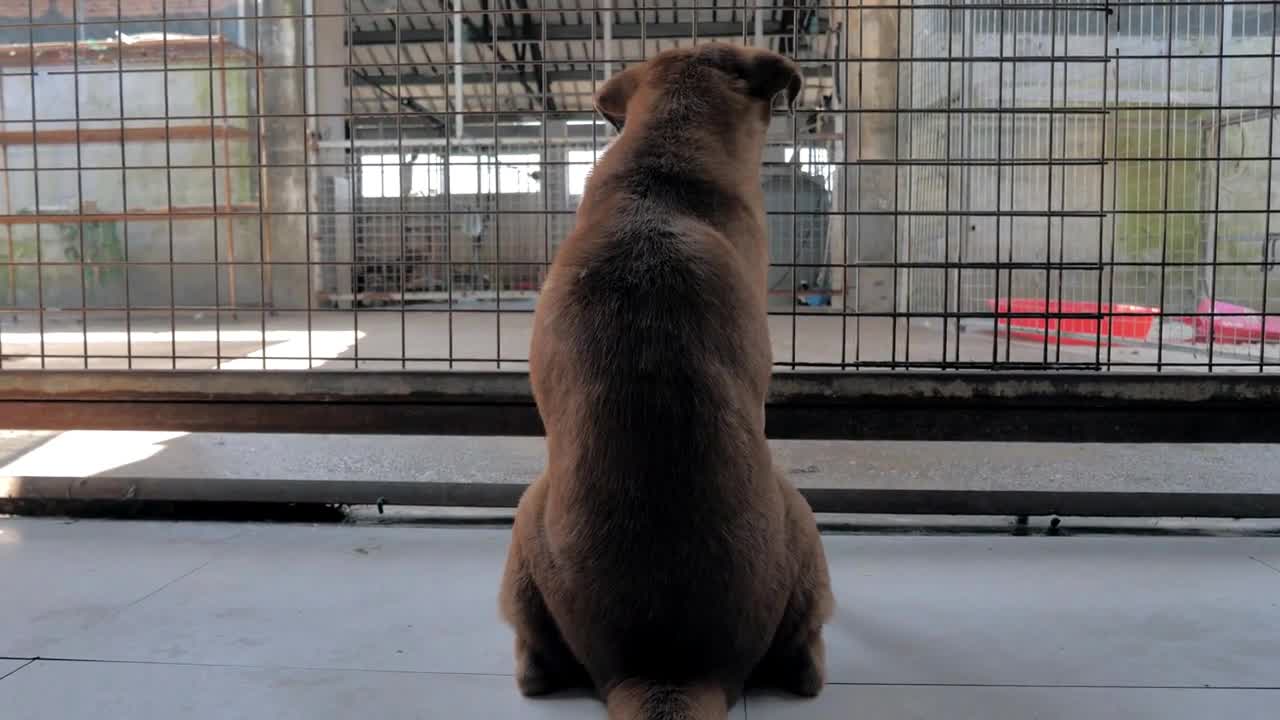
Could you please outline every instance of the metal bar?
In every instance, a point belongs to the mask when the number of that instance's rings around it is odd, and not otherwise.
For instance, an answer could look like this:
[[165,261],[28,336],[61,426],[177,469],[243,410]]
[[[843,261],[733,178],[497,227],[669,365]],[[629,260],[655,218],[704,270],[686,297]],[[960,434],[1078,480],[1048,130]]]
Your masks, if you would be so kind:
[[204,140],[211,136],[217,139],[241,139],[250,137],[248,131],[235,127],[212,128],[200,125],[173,125],[169,127],[93,128],[67,129],[0,131],[0,145],[64,144],[118,143],[124,141]]
[[[1044,267],[1044,287],[1045,327],[1049,328],[1051,315],[1052,273],[1053,262],[1052,257],[1053,221],[1050,217],[1045,224]],[[1049,63],[1049,106],[1051,110],[1056,107],[1057,63]],[[1046,172],[1046,184],[1045,207],[1053,209],[1054,175],[1053,168],[1049,167]],[[1048,125],[1047,156],[1051,161],[1054,157],[1055,131],[1055,117],[1051,115],[1046,120]],[[1056,54],[1058,12],[1050,9],[1050,54]],[[1050,333],[1045,332],[1043,344],[1043,362],[1049,364],[1049,347]],[[1059,330],[1062,323],[1058,323]]]
[[[399,185],[396,200],[396,233],[398,241],[397,258],[401,261],[396,267],[399,276],[395,278],[398,287],[400,311],[399,316],[400,354],[402,358],[407,358],[406,337],[405,299],[407,270],[403,262],[407,258],[405,198],[412,192],[412,166],[406,173],[405,164],[416,160],[416,154],[411,158],[407,158],[404,146],[403,119],[406,102],[397,103],[395,125],[397,142],[396,151],[396,171],[398,175]],[[392,20],[394,27],[402,27],[405,18],[401,15],[403,3],[397,1]],[[394,59],[399,64],[405,56],[405,51],[398,35],[394,47]],[[404,97],[404,89],[399,76],[396,76],[395,97]],[[401,369],[406,368],[407,360],[401,359]]]
[[[910,287],[900,287],[903,272],[895,270],[892,276],[892,286],[890,342],[890,352],[891,368],[897,369],[900,310],[906,311],[908,357],[909,361],[910,301],[903,302],[901,293]],[[907,259],[910,260],[911,213],[913,195],[910,183],[913,168],[907,167],[908,188],[905,205],[908,214],[904,217],[894,213],[892,239],[893,246],[892,261],[896,264],[901,262],[902,229],[905,225],[908,248]],[[894,55],[900,55],[902,50],[903,20],[903,8],[894,8],[896,17],[893,28],[895,36]],[[894,172],[892,196],[892,206],[896,209],[902,208],[901,195],[901,168],[895,167]],[[902,122],[895,117],[894,128],[894,149],[891,157],[895,159],[902,154]],[[896,66],[893,81],[894,107],[901,105],[901,91],[902,73]],[[916,116],[907,117],[907,131],[908,155]],[[916,37],[912,31],[910,42],[906,44],[911,50],[910,55],[914,56]],[[914,66],[909,65],[905,68],[911,73],[908,84],[914,84]],[[863,32],[865,28],[860,24],[859,31]],[[860,102],[866,102],[866,98],[860,98]]]
[[[547,213],[542,219],[542,234],[543,250],[538,269],[537,285],[541,286],[547,276],[552,259],[551,250],[551,237],[550,192],[552,185],[547,160],[550,152],[548,132],[548,98],[551,94],[551,87],[546,74],[546,64],[541,64],[538,69],[541,74],[539,85],[542,95],[539,99],[540,123],[542,134],[540,140],[541,180],[539,184],[539,192],[542,210]],[[561,183],[567,184],[566,172],[568,167],[560,167],[560,173],[554,186],[558,190],[568,190],[562,187]],[[588,15],[592,32],[591,45],[594,53],[595,22],[594,15]],[[542,24],[541,29],[545,34],[546,25]],[[595,129],[595,122],[591,122],[591,127]]]
[[[1168,207],[1171,194],[1172,176],[1170,159],[1173,130],[1172,116],[1173,110],[1172,94],[1174,85],[1173,62],[1171,58],[1166,60],[1164,69],[1166,82],[1165,114],[1165,126],[1163,130],[1164,149],[1163,180],[1163,194],[1164,206]],[[1161,220],[1161,236],[1159,292],[1159,308],[1164,306],[1167,293],[1167,275],[1169,243],[1169,217]],[[1164,341],[1165,325],[1162,321],[1157,328],[1157,368],[1159,368],[1164,354]],[[1166,52],[1171,56],[1174,43],[1174,23],[1166,22]]]
[[[1099,179],[1097,207],[1105,209],[1107,197],[1107,169],[1108,115],[1104,113],[1100,119],[1100,134],[1098,138]],[[1111,45],[1111,21],[1113,14],[1109,13],[1098,19],[1103,38],[1103,56],[1109,56]],[[1105,65],[1102,69],[1102,79],[1100,97],[1100,106],[1105,112],[1108,102],[1108,89],[1110,77],[1110,67]],[[1098,224],[1096,256],[1099,262],[1103,260],[1105,253],[1105,242],[1106,222],[1103,218]],[[1103,305],[1104,269],[1100,267],[1096,278],[1095,301],[1100,309]],[[1098,322],[1095,332],[1095,362],[1102,367],[1102,324]],[[1163,322],[1158,332],[1163,332]],[[1109,347],[1111,338],[1107,338]],[[1108,327],[1109,335],[1112,330]]]
[[[262,21],[260,17],[254,22],[258,29],[254,36],[255,46],[255,66],[254,101],[255,123],[258,134],[258,148],[257,156],[261,162],[259,186],[257,195],[258,233],[258,309],[260,336],[260,349],[262,370],[267,368],[266,314],[271,303],[270,294],[270,267],[269,262],[272,252],[272,222],[265,217],[266,212],[273,207],[272,181],[269,170],[272,150],[268,142],[267,87],[262,50]],[[263,8],[261,0],[255,8],[255,16],[260,16]],[[284,37],[292,37],[287,32]],[[237,317],[233,312],[233,320]]]
[[[79,247],[78,260],[80,265],[78,269],[81,303],[89,306],[86,259],[85,229],[83,224],[76,224],[75,230]],[[89,366],[88,318],[87,313],[81,311],[81,342],[82,352],[86,356],[82,367],[87,370]],[[82,167],[84,149],[80,139],[81,133],[81,123],[77,121],[74,128],[75,166]],[[77,117],[81,116],[80,76],[76,73],[73,77],[73,109]],[[84,182],[83,173],[77,173],[76,182],[76,210],[83,210],[85,203]],[[72,5],[72,19],[77,21],[79,14],[79,2]],[[79,71],[79,54],[73,55],[73,71]],[[31,144],[35,146],[34,137]],[[166,157],[166,165],[170,164]],[[166,142],[166,155],[168,146]]]
[[[226,80],[228,71],[225,42],[218,45],[219,87],[219,95],[223,115],[222,126],[225,130],[230,127],[226,114],[230,112]],[[233,220],[214,217],[215,233],[215,246],[217,241],[217,223],[221,220],[225,237],[225,245],[228,259],[234,263],[236,257],[235,246],[235,224]],[[234,202],[231,174],[231,169],[227,166],[223,171],[223,212],[232,211]],[[230,264],[227,269],[228,277],[228,297],[230,306],[234,309],[236,305],[236,275],[235,264]],[[221,145],[223,161],[229,165],[232,161],[229,140],[224,132]],[[241,129],[245,140],[254,136],[247,129]],[[253,165],[261,173],[261,158]],[[210,113],[212,124],[215,113],[212,102]],[[216,167],[216,150],[212,157]],[[215,276],[215,285],[221,280]],[[260,136],[257,144],[261,144]],[[218,204],[213,202],[215,209]]]
[[[456,507],[514,509],[528,485],[515,483],[475,483],[208,478],[70,477],[0,477],[0,513],[84,511],[90,507],[102,512],[155,505],[182,504]],[[1115,517],[1280,518],[1280,493],[1115,492],[1082,492],[801,488],[801,493],[816,513],[843,514]]]
[[[793,266],[797,265],[800,241],[798,230],[799,224],[798,204],[800,167],[803,160],[801,156],[802,149],[799,140],[799,127],[796,117],[797,104],[788,104],[786,119],[791,131],[790,146],[793,156],[790,165],[790,208],[792,212],[789,225],[791,256],[790,260]],[[795,368],[798,361],[798,334],[799,316],[796,310],[796,299],[799,290],[797,269],[793,267],[790,273],[792,302],[790,304],[790,332],[791,368]],[[792,35],[779,42],[790,41],[792,48],[798,48],[798,25],[792,9]],[[761,47],[768,47],[767,43],[762,43]],[[757,41],[762,41],[761,37],[757,35]]]
[[[446,341],[449,369],[454,368],[455,342],[454,290],[455,274],[453,255],[452,229],[453,225],[453,176],[452,169],[454,158],[452,137],[446,124],[444,132],[444,165],[442,181],[445,197],[445,207],[448,223],[445,242],[446,250],[447,324],[447,336]],[[465,112],[464,99],[460,86],[455,86],[455,110],[459,113]],[[457,123],[456,136],[460,138],[464,135],[462,124],[462,114],[445,119]],[[462,41],[459,30],[459,25],[455,25],[453,34],[450,39],[456,48]],[[453,57],[461,57],[461,52],[455,48]],[[352,131],[351,138],[354,143],[356,133]],[[446,41],[446,55],[450,48]],[[444,91],[448,94],[448,84]],[[455,81],[459,79],[455,74]]]
[[[358,257],[359,235],[357,221],[360,200],[365,191],[365,180],[360,168],[364,160],[357,155],[355,143],[358,134],[353,117],[343,117],[344,131],[349,167],[347,178],[347,207],[352,211],[346,218],[349,237],[349,249],[344,247],[343,252],[348,252],[353,264],[345,268],[351,289],[355,291],[358,286],[355,261]],[[346,108],[349,112],[354,106],[355,83],[350,78],[362,73],[352,72],[355,65],[355,46],[349,39],[355,25],[350,15],[353,0],[344,0],[344,42],[346,49],[345,85],[347,89]],[[360,360],[360,338],[358,304],[353,301],[350,305],[354,341],[352,347],[353,366],[358,368]],[[398,117],[401,109],[397,106],[395,112]],[[385,175],[378,180],[385,182]],[[343,221],[335,217],[335,222]],[[335,247],[335,256],[339,251]]]
[[[603,40],[604,44],[603,51],[604,57],[602,81],[607,80],[613,74],[613,66],[612,59],[617,55],[614,45],[614,14],[612,8],[612,0],[604,0],[601,16],[603,24]],[[547,25],[543,22],[540,26],[543,43],[549,38]],[[595,80],[595,72],[590,70],[585,72],[590,76],[587,80]],[[594,46],[594,22],[591,28],[591,41]],[[554,82],[556,77],[549,75],[548,80]]]
[[[1213,200],[1211,220],[1206,229],[1206,259],[1215,264],[1219,258],[1220,220],[1222,205],[1222,145],[1223,101],[1227,79],[1227,65],[1225,55],[1226,43],[1230,28],[1224,24],[1227,3],[1219,3],[1218,16],[1216,63],[1216,109],[1211,135],[1213,139],[1215,155],[1212,190],[1209,194]],[[1209,319],[1207,370],[1213,373],[1215,362],[1215,347],[1218,343],[1216,317],[1211,315]],[[1216,312],[1218,297],[1218,269],[1211,264],[1207,281],[1210,312]]]
[[304,61],[307,67],[302,82],[303,108],[308,116],[304,123],[305,139],[302,146],[302,168],[305,217],[305,231],[304,245],[307,352],[306,367],[311,370],[314,366],[313,325],[313,309],[316,303],[317,268],[314,259],[317,253],[312,249],[317,230],[314,223],[315,217],[312,213],[314,179],[312,153],[315,146],[317,121],[315,115],[317,106],[316,44],[316,37],[314,0],[306,0],[304,6]]
[[[114,45],[118,58],[118,72],[116,78],[116,93],[117,111],[122,122],[125,116],[125,71],[126,47],[123,35],[117,35]],[[133,281],[127,264],[124,273],[124,299],[126,308],[125,319],[126,337],[127,367],[133,368],[133,313],[128,309],[132,301]],[[125,138],[123,134],[118,145],[122,169],[120,176],[122,207],[129,207],[129,173],[127,169],[129,161]],[[122,253],[123,260],[128,263],[130,256],[129,242],[125,242]],[[129,220],[126,216],[122,221],[122,230],[127,239],[129,232]],[[120,22],[123,18],[123,8],[117,3],[115,21]],[[79,43],[74,50],[79,53]],[[31,49],[34,58],[34,45]],[[31,70],[35,69],[33,61]]]
[[[869,108],[865,107],[823,110],[833,115],[916,115],[974,114],[981,115],[1024,115],[1030,117],[1053,115],[1087,116],[1104,114],[1102,109],[1093,107],[1062,107],[1052,108],[1035,106],[994,108],[952,106],[948,109],[929,107]],[[478,116],[501,115],[503,120],[521,118],[534,119],[540,116],[536,113],[478,108],[464,111],[444,110],[432,111],[429,115],[441,117],[462,114]],[[350,117],[354,114],[356,120],[369,121],[395,116],[395,110],[362,110],[357,113],[318,113],[316,117]],[[1224,110],[1246,112],[1269,110],[1270,106],[1234,104],[1222,106]],[[561,114],[572,119],[585,119],[595,111],[584,108],[565,111]],[[39,119],[37,125],[75,122],[75,116],[59,116]],[[166,116],[148,114],[129,117],[130,122],[139,121],[165,122]],[[194,120],[207,121],[207,114],[197,115],[174,113],[167,120]],[[282,111],[272,116],[278,118],[306,117],[306,113]],[[1114,111],[1151,109],[1145,106],[1118,105],[1110,109]],[[230,114],[227,119],[255,119],[256,115],[250,113]],[[818,69],[812,73],[805,73],[806,77],[827,77],[829,71]],[[1212,110],[1216,107],[1187,104],[1186,108],[1192,110]],[[356,102],[371,102],[379,99],[375,97],[354,97]],[[577,95],[586,96],[590,93],[566,91],[564,95],[573,96]],[[1265,113],[1242,120],[1247,121],[1265,117]],[[484,66],[491,63],[466,63],[470,65]],[[858,61],[864,65],[871,61]],[[1223,121],[1228,127],[1233,123]],[[472,99],[481,99],[477,94]]]
[[[230,128],[228,97],[224,91],[227,66],[225,55],[226,42],[219,44],[220,58],[216,65],[221,66],[222,85],[219,92],[219,98],[222,102],[221,113],[221,123],[218,123],[218,109],[211,100],[208,116],[210,172],[209,181],[211,188],[216,188],[218,183],[218,145],[214,132],[217,127]],[[227,241],[228,248],[233,242],[231,221],[212,217],[211,247],[214,263],[212,270],[214,305],[218,307],[222,306],[221,275],[217,263],[220,253],[218,222],[226,223]],[[233,202],[228,189],[232,169],[229,149],[224,145],[224,192],[228,194],[224,201],[228,206]],[[209,87],[213,88],[215,81],[215,53],[211,43],[207,48],[209,69],[207,76]],[[247,36],[247,22],[245,18],[245,0],[239,0],[239,38],[243,41]],[[221,312],[215,313],[215,354],[221,357]],[[216,200],[211,199],[211,207],[217,209]],[[234,255],[227,258],[234,261]]]
[[[495,292],[495,309],[496,319],[494,325],[496,369],[502,370],[502,297],[503,271],[501,266],[502,236],[502,224],[501,149],[500,130],[495,117],[492,125],[491,176],[493,199],[493,246],[497,265],[493,285]],[[496,61],[500,56],[496,33],[499,23],[499,14],[494,12],[489,23],[490,29],[490,41],[488,48],[491,55]],[[493,106],[498,108],[498,86],[495,75],[490,86]],[[546,98],[545,94],[539,98],[539,107],[545,111]],[[483,166],[482,161],[477,157],[477,170]],[[545,149],[538,156],[545,155]]]
[[[1111,164],[1111,175],[1112,179],[1110,198],[1111,215],[1110,219],[1111,241],[1108,256],[1110,267],[1106,275],[1107,287],[1107,302],[1113,305],[1116,301],[1115,290],[1117,247],[1118,243],[1117,224],[1120,214],[1116,212],[1118,205],[1120,179],[1118,165],[1114,160]],[[1120,106],[1121,66],[1121,56],[1119,50],[1115,48],[1114,75],[1114,106]],[[1118,118],[1111,126],[1111,135],[1110,140],[1113,156],[1120,156],[1119,147],[1119,132],[1120,122]],[[1110,367],[1113,360],[1113,352],[1111,338],[1112,328],[1108,325],[1108,340],[1106,346],[1106,367]],[[1114,15],[1106,21],[1106,47],[1111,48],[1110,41],[1113,22],[1118,24],[1118,16]],[[1100,139],[1103,144],[1104,155],[1108,139],[1105,135]],[[1111,65],[1104,69],[1104,73],[1109,72]]]
[[[766,410],[769,436],[780,439],[853,439],[1105,442],[1280,442],[1280,377],[1232,375],[1151,375],[1044,373],[1005,376],[982,373],[796,373],[775,376]],[[158,429],[197,432],[275,432],[534,436],[542,431],[525,374],[515,373],[257,371],[250,373],[67,371],[7,371],[0,375],[0,413],[7,427],[25,429]]]
[[[453,33],[452,37],[453,43],[455,107],[459,113],[465,113],[465,102],[464,91],[465,83],[463,63],[465,59],[465,41],[463,32],[462,13],[455,8],[452,20]],[[464,135],[464,114],[460,114],[456,117],[455,124],[456,138],[461,139]],[[356,36],[359,32],[352,32],[349,36],[353,45],[360,45]],[[402,42],[403,38],[397,35],[397,42]],[[446,167],[446,173],[450,172]]]
[[[14,233],[12,225],[5,224],[5,232],[7,244],[5,259],[6,257],[7,282],[5,295],[7,304],[12,307],[17,305],[17,294]],[[5,214],[13,213],[13,195],[10,181],[9,162],[9,146],[3,143],[0,147],[0,185],[3,189]],[[3,89],[7,73],[0,69],[0,120],[6,119],[6,104]],[[4,368],[3,339],[3,322],[0,322],[0,369]]]
[[[1274,162],[1267,162],[1265,186],[1268,190],[1264,208],[1266,212],[1263,235],[1265,239],[1263,246],[1263,261],[1261,269],[1263,274],[1261,311],[1265,319],[1268,310],[1270,275],[1272,260],[1272,215],[1273,205],[1270,191],[1274,178]],[[1276,62],[1274,57],[1277,53],[1278,29],[1273,7],[1270,47],[1273,58],[1268,64],[1269,104],[1276,105]],[[1275,129],[1276,113],[1267,113],[1267,126],[1266,145],[1268,154],[1272,152],[1275,146]],[[1259,373],[1266,371],[1266,355],[1267,341],[1264,334],[1262,346],[1259,353]],[[1261,24],[1260,16],[1257,23]]]

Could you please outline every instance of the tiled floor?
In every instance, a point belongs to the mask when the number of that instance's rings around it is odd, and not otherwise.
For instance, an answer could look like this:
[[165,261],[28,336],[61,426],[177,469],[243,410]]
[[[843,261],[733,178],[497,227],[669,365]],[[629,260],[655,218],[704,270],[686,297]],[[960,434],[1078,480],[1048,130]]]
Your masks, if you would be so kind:
[[[0,716],[8,720],[296,718],[604,718],[603,707],[586,697],[526,702],[517,695],[511,678],[510,633],[497,619],[494,596],[508,534],[501,530],[190,524],[0,519]],[[831,684],[817,701],[755,695],[734,709],[734,718],[1014,720],[1024,718],[1272,718],[1280,704],[1280,539],[1226,538],[935,536],[833,536],[826,538],[840,609],[829,631]]]

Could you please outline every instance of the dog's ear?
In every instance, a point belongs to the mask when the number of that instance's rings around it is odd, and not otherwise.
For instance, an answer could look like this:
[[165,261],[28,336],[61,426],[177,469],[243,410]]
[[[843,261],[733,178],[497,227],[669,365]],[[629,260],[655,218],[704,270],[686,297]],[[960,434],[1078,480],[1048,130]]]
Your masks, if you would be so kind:
[[785,92],[788,109],[794,109],[798,98],[803,89],[804,79],[799,67],[794,61],[782,55],[767,51],[757,51],[747,55],[744,73],[751,94],[771,104],[778,94]]
[[778,94],[786,92],[788,107],[794,109],[796,101],[803,89],[804,79],[797,64],[783,55],[766,50],[717,44],[705,47],[704,57],[724,72],[742,79],[746,85],[746,92],[751,96],[771,104]]
[[599,89],[594,100],[595,109],[617,130],[621,131],[625,123],[626,109],[629,101],[639,87],[642,66],[636,65],[614,75]]

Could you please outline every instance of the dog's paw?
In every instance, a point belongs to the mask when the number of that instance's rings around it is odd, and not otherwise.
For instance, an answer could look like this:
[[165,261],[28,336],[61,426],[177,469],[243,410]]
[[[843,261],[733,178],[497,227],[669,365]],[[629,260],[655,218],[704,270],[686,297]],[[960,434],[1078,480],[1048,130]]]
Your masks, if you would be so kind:
[[544,674],[537,672],[532,672],[526,671],[516,676],[517,683],[520,693],[527,697],[537,697],[553,693],[555,689]]
[[810,663],[805,667],[799,670],[790,687],[784,688],[797,695],[810,698],[817,696],[822,690],[825,684],[824,670],[815,664]]
[[525,697],[537,697],[553,693],[563,689],[563,684],[556,681],[554,677],[535,659],[531,656],[522,660],[519,664],[516,675],[517,684],[520,691]]
[[824,660],[821,653],[815,653],[811,650],[799,653],[778,673],[776,680],[780,689],[802,697],[813,697],[819,695],[825,684],[825,675]]

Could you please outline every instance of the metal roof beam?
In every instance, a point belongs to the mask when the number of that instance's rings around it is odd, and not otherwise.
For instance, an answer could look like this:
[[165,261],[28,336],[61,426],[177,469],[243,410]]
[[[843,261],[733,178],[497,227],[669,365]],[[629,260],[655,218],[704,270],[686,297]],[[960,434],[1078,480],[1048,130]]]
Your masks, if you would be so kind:
[[[442,73],[433,74],[408,72],[400,74],[398,83],[396,74],[369,75],[360,79],[366,84],[385,87],[420,85],[443,85],[453,80]],[[561,70],[547,71],[546,75],[548,82],[556,82],[591,81],[593,73],[588,68],[578,70]],[[522,74],[518,71],[505,69],[496,72],[496,83],[517,83],[523,81],[532,81],[540,75],[541,71],[535,68]],[[464,73],[462,77],[464,85],[487,85],[495,82],[495,73],[480,71]],[[602,77],[600,73],[594,73],[598,78]]]
[[[398,83],[396,74],[367,74],[359,77],[361,82],[368,85],[387,88],[430,85],[444,85],[452,80],[443,73],[404,72],[400,74]],[[604,76],[602,72],[584,69],[570,69],[548,70],[546,74],[548,83],[567,82],[590,82],[594,76],[597,81],[603,81]],[[500,84],[517,83],[521,81],[531,81],[540,76],[541,70],[535,67],[522,75],[518,71],[509,69],[500,70],[496,72],[496,82]],[[495,81],[494,73],[485,71],[468,72],[463,75],[464,85],[487,86]],[[832,68],[828,65],[815,66],[807,65],[802,68],[805,76],[811,78],[828,78],[832,76]],[[558,64],[570,64],[568,61]],[[548,63],[555,64],[556,60]]]
[[[666,22],[662,23],[626,23],[613,25],[613,39],[684,39],[694,37],[694,24],[690,22]],[[476,43],[505,42],[542,42],[544,38],[542,25],[535,23],[529,26],[496,27],[493,37],[487,33],[468,33],[468,41]],[[545,29],[546,42],[587,41],[600,37],[600,30],[593,31],[591,25],[570,25],[548,24]],[[697,36],[701,39],[743,37],[748,35],[742,22],[697,22]],[[393,29],[354,30],[349,35],[348,42],[356,46],[393,45],[397,43],[397,31]],[[448,32],[441,28],[406,28],[399,29],[399,43],[444,43]],[[762,33],[766,36],[790,36],[796,31],[778,21],[765,21]],[[830,26],[829,19],[818,18],[814,34],[826,33]],[[801,29],[800,35],[811,34]]]

